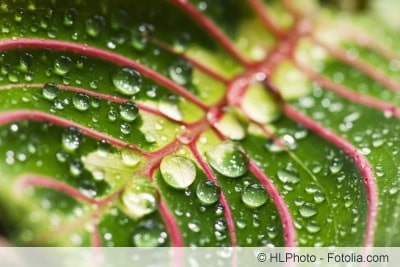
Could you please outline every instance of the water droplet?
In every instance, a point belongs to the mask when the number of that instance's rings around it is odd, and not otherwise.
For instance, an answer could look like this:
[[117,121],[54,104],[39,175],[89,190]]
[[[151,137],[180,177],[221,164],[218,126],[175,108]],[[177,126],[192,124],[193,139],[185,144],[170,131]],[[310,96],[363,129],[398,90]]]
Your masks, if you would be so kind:
[[315,221],[311,220],[313,221],[311,221],[306,225],[306,229],[309,233],[313,234],[317,233],[321,231],[321,227],[319,223]]
[[332,174],[337,174],[340,170],[341,172],[341,170],[343,166],[343,162],[337,158],[336,157],[330,165],[329,168]]
[[236,224],[239,229],[245,229],[247,227],[247,223],[246,222],[244,219],[240,219],[236,221]]
[[48,100],[54,100],[57,96],[59,92],[59,89],[56,84],[52,83],[47,83],[43,86],[42,93],[43,97]]
[[82,163],[79,159],[75,159],[71,161],[69,166],[70,174],[75,177],[77,177],[82,174],[84,167]]
[[283,169],[285,170],[279,170],[277,173],[278,178],[281,182],[286,183],[296,184],[300,182],[300,177],[298,173],[294,171]]
[[54,60],[54,73],[58,75],[63,76],[69,72],[72,66],[72,59],[66,56],[61,56]]
[[245,128],[234,114],[228,112],[223,115],[220,120],[216,123],[215,127],[225,136],[232,140],[242,140],[246,135]]
[[300,207],[299,210],[300,215],[305,218],[309,218],[315,216],[317,214],[317,210],[315,208],[313,204],[309,203],[306,203]]
[[93,97],[90,99],[90,103],[91,107],[96,108],[96,109],[100,107],[100,99],[97,97]]
[[122,94],[128,96],[132,96],[136,94],[140,91],[140,87],[142,82],[142,79],[140,73],[133,69],[128,67],[123,67],[119,69],[112,75],[112,81],[117,91]]
[[266,203],[268,199],[268,195],[263,186],[259,184],[254,184],[247,186],[243,191],[241,197],[242,200],[245,204],[247,206],[250,208],[256,208],[260,207]]
[[326,198],[324,193],[319,191],[314,194],[314,199],[315,203],[319,204],[325,201]]
[[248,169],[248,159],[233,142],[224,142],[217,145],[208,150],[206,154],[208,161],[213,168],[223,175],[229,177],[234,178],[239,177],[246,173]]
[[60,151],[56,153],[56,157],[59,162],[62,163],[66,162],[67,158],[68,160],[69,154],[64,150],[60,150]]
[[134,121],[137,117],[139,112],[138,108],[135,103],[131,102],[132,101],[128,101],[120,105],[119,110],[120,115],[122,120],[129,122],[130,122]]
[[220,190],[219,188],[214,182],[210,181],[203,181],[198,184],[198,185],[196,189],[196,194],[202,204],[207,205],[211,205],[217,202],[220,196]]
[[121,122],[120,129],[121,133],[125,135],[129,135],[131,133],[132,127],[129,123],[125,122],[123,122],[122,124]]
[[83,93],[77,93],[73,96],[72,101],[72,102],[75,108],[80,111],[85,111],[89,109],[90,101],[90,97],[87,95]]
[[189,224],[188,222],[188,227],[192,232],[199,233],[200,231],[200,226],[197,224],[199,223],[191,222]]
[[121,200],[129,215],[136,219],[136,218],[140,218],[155,211],[158,205],[158,200],[157,191],[148,178],[144,177],[135,177],[131,183],[126,186],[122,194]]
[[105,24],[104,18],[103,17],[99,15],[96,15],[92,18],[87,19],[85,23],[86,29],[86,33],[90,36],[95,38],[96,37],[101,33],[101,31]]
[[20,57],[19,62],[19,64],[18,69],[23,72],[28,72],[29,68],[30,67],[32,63],[33,57],[31,54],[27,53],[24,54],[24,55]]
[[157,247],[161,246],[165,244],[167,239],[167,233],[158,227],[156,227],[153,223],[144,226],[135,231],[134,235],[133,236],[133,242],[135,246],[140,247]]
[[175,39],[174,40],[174,46],[175,50],[179,53],[182,53],[187,49],[189,41],[190,41],[191,37],[189,33],[183,32],[181,32],[177,34]]
[[160,170],[163,178],[168,185],[177,189],[184,189],[191,185],[194,181],[196,177],[196,168],[193,162],[189,159],[185,157],[169,155],[163,158],[160,165]]
[[69,27],[73,25],[75,23],[77,15],[77,10],[73,8],[70,8],[66,10],[64,14],[63,23],[65,26]]
[[192,67],[187,61],[183,60],[179,60],[169,67],[169,75],[174,82],[181,85],[186,85],[191,81],[192,77]]
[[100,156],[104,157],[108,156],[106,155],[112,151],[112,147],[110,143],[106,140],[102,140],[97,143],[97,152]]
[[154,26],[150,24],[146,23],[142,23],[136,28],[134,32],[132,32],[131,39],[131,44],[135,49],[140,50],[140,51],[145,49],[148,43],[150,38],[153,36],[154,32]]
[[170,118],[175,120],[178,121],[182,121],[183,117],[178,105],[170,102],[164,101],[159,101],[158,103],[158,107],[159,111]]
[[125,149],[121,151],[121,155],[122,161],[126,166],[131,167],[138,165],[141,160],[141,158],[140,154],[134,151],[126,149]]
[[64,149],[68,152],[72,152],[76,151],[79,147],[81,142],[81,135],[78,129],[74,127],[68,127],[70,128],[66,129],[62,135],[62,145]]

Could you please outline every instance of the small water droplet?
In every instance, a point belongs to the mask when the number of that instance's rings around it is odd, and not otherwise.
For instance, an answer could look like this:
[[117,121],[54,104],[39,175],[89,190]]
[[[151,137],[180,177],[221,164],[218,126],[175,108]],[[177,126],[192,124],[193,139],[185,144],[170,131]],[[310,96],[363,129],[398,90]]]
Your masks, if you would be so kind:
[[300,182],[300,177],[298,173],[294,171],[283,169],[284,170],[279,170],[277,173],[278,178],[281,182],[286,183],[296,184]]
[[306,229],[309,233],[313,234],[317,233],[321,231],[321,227],[319,223],[315,221],[311,220],[313,221],[311,221],[306,225]]
[[75,108],[80,111],[85,111],[89,109],[90,103],[90,97],[87,95],[83,93],[77,93],[73,95],[72,102]]
[[306,203],[300,207],[299,210],[300,215],[305,218],[309,218],[315,216],[317,214],[317,210],[315,208],[313,204],[309,203]]
[[322,192],[319,191],[314,194],[314,199],[315,203],[319,204],[325,201],[326,197],[325,199],[325,194]]
[[58,75],[63,76],[67,74],[70,70],[72,66],[72,61],[70,57],[65,56],[61,56],[57,58],[56,58],[54,62],[54,73]]
[[131,150],[125,149],[121,151],[121,155],[122,161],[126,166],[131,167],[138,165],[141,160],[141,157],[139,153]]
[[268,195],[263,186],[259,184],[253,184],[248,186],[242,191],[241,198],[245,205],[249,207],[250,208],[256,208],[260,207],[266,203],[268,199]]
[[186,85],[191,81],[192,77],[192,67],[187,61],[183,60],[179,60],[169,67],[169,75],[174,82],[181,85]]
[[134,231],[133,238],[132,236],[133,242],[133,244],[138,247],[158,247],[162,246],[166,243],[167,237],[167,233],[164,231],[153,222],[147,221],[145,221],[145,224],[138,229]]
[[73,8],[68,8],[64,13],[63,24],[68,27],[72,26],[75,23],[77,15],[77,10]]
[[131,45],[136,49],[141,51],[145,49],[151,37],[153,36],[154,32],[154,26],[150,24],[146,23],[142,23],[132,32],[131,39]]
[[85,25],[86,29],[86,33],[90,36],[95,38],[96,37],[101,33],[101,31],[105,24],[105,21],[103,17],[99,15],[95,15],[95,16],[86,20]]
[[82,174],[84,167],[82,163],[79,159],[75,159],[71,161],[69,165],[70,174],[75,177],[77,177]]
[[64,149],[68,152],[72,152],[76,151],[79,147],[81,143],[81,134],[77,128],[73,127],[68,127],[70,128],[66,129],[62,135],[62,145]]
[[196,177],[196,168],[193,162],[189,159],[185,157],[179,156],[170,155],[163,158],[160,165],[160,170],[163,178],[166,183],[172,187],[178,189],[184,189],[190,186],[194,181]]
[[137,108],[136,104],[130,101],[127,101],[119,106],[119,113],[121,117],[121,119],[125,121],[130,122],[134,121],[137,117],[139,113],[138,106]]
[[189,41],[190,41],[191,37],[189,33],[183,32],[181,32],[177,34],[175,39],[174,40],[174,46],[175,50],[179,53],[182,53],[187,49]]
[[43,86],[42,93],[43,97],[48,100],[54,100],[57,96],[59,92],[59,89],[56,84],[52,83],[47,83]]
[[134,177],[133,181],[125,187],[121,197],[121,200],[129,215],[136,219],[144,216],[153,212],[157,209],[158,204],[158,200],[157,191],[148,178],[144,177]]
[[329,168],[332,174],[337,174],[340,170],[341,172],[341,170],[343,166],[343,161],[342,161],[338,159],[336,157],[330,165]]
[[200,226],[197,224],[199,223],[191,222],[189,224],[188,222],[188,227],[192,232],[199,233],[200,231]]
[[125,135],[129,135],[131,133],[132,127],[129,123],[125,122],[122,122],[120,125],[120,129],[121,133]]
[[64,150],[60,150],[60,151],[56,153],[56,157],[59,162],[62,163],[66,162],[67,158],[68,160],[69,154]]
[[159,111],[170,118],[175,120],[178,121],[182,121],[183,117],[178,105],[170,102],[164,101],[159,101],[158,103],[158,107]]
[[140,91],[140,87],[142,82],[142,78],[139,72],[129,67],[123,67],[119,69],[112,75],[112,81],[117,91],[122,94],[128,96],[132,96],[136,94]]
[[196,194],[200,201],[203,205],[211,205],[217,202],[220,196],[220,190],[219,188],[214,182],[210,181],[203,181],[198,184],[198,185],[196,189]]
[[217,145],[208,150],[206,154],[208,161],[213,168],[223,175],[232,178],[240,177],[246,173],[248,169],[248,159],[233,142],[224,142]]

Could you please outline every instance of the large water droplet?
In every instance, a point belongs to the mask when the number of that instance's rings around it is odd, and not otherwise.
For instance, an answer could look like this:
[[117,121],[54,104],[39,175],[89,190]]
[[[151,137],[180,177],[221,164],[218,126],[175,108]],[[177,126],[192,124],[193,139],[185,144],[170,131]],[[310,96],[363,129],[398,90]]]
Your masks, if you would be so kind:
[[161,162],[160,166],[160,170],[163,178],[168,185],[177,189],[184,189],[191,185],[194,181],[196,177],[196,168],[193,162],[189,159],[185,157],[169,155],[165,157]]
[[206,154],[208,161],[213,168],[223,175],[229,177],[234,178],[239,177],[246,173],[248,169],[248,159],[233,142],[224,142],[217,145],[208,150]]
[[243,191],[241,197],[242,201],[246,204],[245,205],[251,208],[256,208],[260,207],[266,203],[268,199],[268,195],[265,190],[263,186],[259,184],[254,184],[247,186]]
[[169,67],[169,75],[173,81],[177,83],[177,84],[184,85],[188,84],[190,82],[192,78],[192,67],[188,62],[183,60],[180,60],[175,63]]
[[52,83],[47,83],[43,86],[42,93],[43,97],[48,100],[54,100],[57,96],[59,92],[59,89],[56,84]]
[[90,97],[87,95],[83,93],[77,93],[73,96],[72,101],[72,102],[75,108],[80,111],[85,111],[89,109],[90,103]]
[[66,129],[62,135],[62,145],[64,149],[68,152],[72,152],[76,151],[79,147],[81,142],[81,134],[77,128],[73,127],[68,127],[70,128]]
[[300,177],[298,173],[297,172],[285,169],[281,170],[280,169],[277,173],[278,178],[281,182],[286,183],[296,184],[300,182]]
[[132,101],[128,101],[120,105],[119,110],[120,115],[122,120],[129,122],[130,122],[134,121],[137,117],[139,112],[138,108],[135,103],[131,102]]
[[66,56],[61,56],[57,58],[56,58],[54,62],[54,73],[58,75],[63,76],[69,72],[71,68],[72,64],[72,59]]
[[220,190],[218,186],[215,183],[211,181],[203,181],[198,184],[198,185],[196,189],[196,194],[202,204],[207,205],[211,205],[217,202],[219,198],[220,194]]
[[140,87],[142,82],[142,79],[140,73],[133,69],[128,67],[123,67],[119,69],[112,75],[112,81],[117,91],[122,94],[128,96],[132,96],[136,94],[140,91]]
[[121,200],[125,207],[128,214],[134,218],[140,218],[155,211],[157,209],[158,201],[158,197],[157,192],[155,188],[149,179],[145,177],[135,177],[132,182],[126,186],[121,197]]

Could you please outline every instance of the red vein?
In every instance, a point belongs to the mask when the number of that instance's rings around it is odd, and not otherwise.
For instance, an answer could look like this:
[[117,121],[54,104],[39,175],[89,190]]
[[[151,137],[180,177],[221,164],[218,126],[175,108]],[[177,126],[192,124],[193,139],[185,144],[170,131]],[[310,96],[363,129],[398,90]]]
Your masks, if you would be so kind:
[[[237,240],[234,221],[233,222],[233,217],[230,209],[229,204],[225,195],[222,191],[220,197],[220,202],[224,209],[224,213],[231,241],[231,243],[232,247],[238,246],[237,245]],[[205,173],[208,179],[218,184],[217,179],[208,164],[207,164],[198,150],[196,146],[197,138],[194,142],[190,143],[189,147],[193,154],[196,160],[200,165],[202,169]]]
[[214,22],[199,11],[192,5],[185,0],[170,0],[179,7],[185,12],[194,20],[206,30],[211,36],[215,38],[217,42],[223,46],[235,59],[245,66],[250,66],[251,62],[242,55],[237,49],[231,41],[220,29]]
[[376,70],[376,68],[365,61],[358,58],[350,57],[342,50],[331,47],[315,37],[312,37],[313,41],[325,49],[329,54],[343,62],[348,64],[356,68],[360,71],[369,76],[383,85],[387,88],[395,92],[400,92],[400,83],[398,83],[394,80],[389,77],[385,74],[381,72]]
[[208,66],[201,62],[197,59],[193,57],[188,54],[179,52],[170,45],[160,40],[156,39],[152,39],[152,42],[161,48],[173,54],[178,57],[182,58],[190,63],[198,69],[209,76],[225,84],[229,82],[228,78],[219,73]]
[[286,103],[283,108],[285,114],[292,119],[302,124],[314,132],[337,146],[346,152],[354,161],[363,177],[364,184],[366,188],[368,200],[368,209],[364,242],[364,246],[368,247],[373,246],[375,229],[376,229],[376,225],[378,206],[378,198],[377,187],[372,167],[366,158],[361,154],[357,150],[353,145],[333,132],[333,131],[324,127]]
[[375,98],[356,92],[349,88],[345,86],[336,83],[330,79],[321,75],[309,68],[308,68],[297,61],[293,60],[294,64],[310,78],[317,82],[323,89],[328,89],[345,98],[353,102],[360,103],[376,109],[384,111],[384,112],[388,112],[396,117],[400,119],[400,108],[396,106]]
[[69,120],[58,117],[44,112],[32,110],[18,110],[16,111],[9,111],[0,113],[0,125],[5,124],[20,120],[26,120],[43,121],[51,123],[60,126],[64,127],[68,127],[72,126],[77,128],[84,134],[97,140],[105,140],[114,145],[125,148],[129,147],[140,152],[145,156],[147,156],[149,152],[143,151],[138,147],[107,135],[89,128],[82,125]]
[[263,4],[261,0],[248,0],[249,5],[261,20],[264,24],[267,29],[275,36],[280,39],[286,35],[286,32],[277,25],[270,16],[270,15],[266,8]]
[[160,213],[164,220],[171,242],[174,247],[181,247],[184,245],[180,231],[179,227],[176,222],[174,218],[174,217],[166,204],[162,199],[160,202],[159,209]]
[[34,48],[51,49],[65,51],[93,57],[115,63],[116,64],[134,68],[148,78],[153,80],[166,87],[173,92],[178,94],[186,98],[193,103],[204,110],[209,109],[199,98],[181,86],[177,84],[155,71],[133,60],[106,50],[76,43],[64,41],[41,39],[14,39],[12,40],[6,40],[0,41],[0,51],[8,49],[29,48]]

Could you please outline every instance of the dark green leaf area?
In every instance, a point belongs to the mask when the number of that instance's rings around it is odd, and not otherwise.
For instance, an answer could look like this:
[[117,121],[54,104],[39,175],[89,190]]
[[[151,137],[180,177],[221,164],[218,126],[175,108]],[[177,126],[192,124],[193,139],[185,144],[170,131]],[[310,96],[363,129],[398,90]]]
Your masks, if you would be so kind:
[[185,246],[230,246],[231,243],[226,220],[224,216],[224,207],[218,202],[212,205],[203,205],[196,195],[196,189],[198,184],[207,179],[199,168],[197,171],[195,182],[186,189],[182,190],[174,189],[165,182],[159,171],[155,175],[155,180],[158,185],[160,193],[174,217],[180,229]]
[[[400,236],[399,228],[400,222],[398,218],[400,211],[398,207],[399,199],[399,181],[400,173],[397,164],[400,160],[399,148],[400,142],[400,126],[397,119],[388,114],[345,100],[330,92],[321,90],[320,88],[313,88],[312,95],[306,97],[313,100],[315,105],[306,107],[302,105],[304,98],[299,100],[297,106],[320,123],[334,130],[341,136],[354,144],[360,153],[365,155],[373,167],[375,174],[379,192],[379,204],[378,229],[383,229],[376,232],[376,239],[375,244],[378,246],[394,246],[399,245],[398,241]],[[342,108],[332,110],[333,105],[338,105]],[[326,105],[325,99],[329,99],[331,105]],[[377,121],[379,126],[371,123],[373,121]]]
[[357,244],[361,245],[363,241],[366,211],[365,198],[366,200],[365,190],[361,175],[352,160],[339,149],[330,143],[286,118],[283,118],[274,125],[278,128],[276,133],[289,147],[290,151],[284,151],[266,139],[254,136],[250,136],[243,141],[243,146],[249,154],[272,180],[289,207],[295,223],[299,244],[303,246],[325,246],[336,245],[343,246]]

